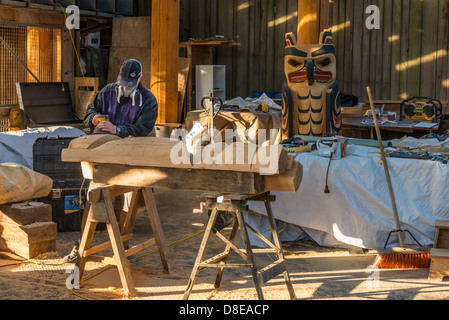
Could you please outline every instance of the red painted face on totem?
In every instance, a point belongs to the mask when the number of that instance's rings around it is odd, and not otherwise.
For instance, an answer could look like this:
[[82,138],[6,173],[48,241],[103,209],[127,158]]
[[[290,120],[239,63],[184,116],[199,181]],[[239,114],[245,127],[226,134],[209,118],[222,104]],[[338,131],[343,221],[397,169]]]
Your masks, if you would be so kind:
[[[336,71],[335,55],[332,53],[328,53],[324,50],[317,49],[319,54],[313,56],[310,52],[305,52],[296,48],[296,50],[290,50],[293,54],[285,56],[285,72],[290,87],[296,84],[303,83],[307,81],[310,86],[312,86],[316,83],[323,84],[331,83],[335,81]],[[292,55],[295,53],[299,53],[299,55]]]
[[324,31],[320,36],[319,43],[311,44],[297,45],[296,40],[292,33],[286,34],[286,41],[284,67],[286,82],[283,88],[283,100],[284,106],[282,114],[283,118],[282,127],[283,137],[292,136],[299,134],[320,136],[327,132],[339,133],[341,128],[341,117],[338,84],[337,80],[335,48],[332,43],[332,35],[330,31]]

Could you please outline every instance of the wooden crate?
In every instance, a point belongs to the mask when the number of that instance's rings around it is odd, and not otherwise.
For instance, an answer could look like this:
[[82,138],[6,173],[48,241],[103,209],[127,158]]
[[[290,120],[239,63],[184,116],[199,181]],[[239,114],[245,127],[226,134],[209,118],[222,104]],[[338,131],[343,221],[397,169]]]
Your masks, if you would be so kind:
[[434,246],[430,252],[431,262],[428,279],[433,280],[440,281],[444,279],[444,277],[449,276],[449,221],[441,220],[436,220],[435,224],[436,232]]
[[26,259],[30,259],[35,257],[42,253],[56,251],[57,226],[55,222],[51,222],[52,210],[51,205],[45,205],[38,206],[18,206],[6,205],[0,206],[0,251],[10,252]]
[[449,276],[449,249],[432,248],[430,252],[431,262],[430,266],[428,279],[434,281],[442,281],[445,277]]
[[443,220],[436,220],[435,224],[436,230],[435,240],[434,244],[434,248],[447,249],[449,249],[449,221]]

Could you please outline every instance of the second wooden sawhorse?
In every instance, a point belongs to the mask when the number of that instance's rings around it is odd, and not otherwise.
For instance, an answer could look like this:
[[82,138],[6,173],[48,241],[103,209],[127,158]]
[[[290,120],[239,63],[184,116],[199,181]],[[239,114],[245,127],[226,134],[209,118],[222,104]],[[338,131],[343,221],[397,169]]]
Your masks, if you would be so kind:
[[[125,294],[129,297],[135,297],[137,293],[132,277],[128,257],[137,253],[153,245],[157,245],[163,268],[162,272],[169,273],[170,269],[167,245],[158,214],[152,188],[142,187],[143,188],[109,185],[88,191],[88,200],[90,204],[89,212],[85,226],[83,230],[79,251],[79,257],[76,263],[79,274],[79,279],[81,281],[85,266],[89,258],[96,258],[108,263],[117,265],[118,270]],[[143,198],[153,231],[154,237],[142,243],[125,250],[125,248],[132,237],[132,232],[136,219],[138,206]],[[123,223],[120,227],[115,214],[113,198],[129,192],[132,192],[131,199],[128,212]],[[96,227],[98,223],[105,223],[106,225],[110,241],[93,247],[91,247]],[[113,250],[113,260],[109,257],[93,256],[97,253],[111,247]]]
[[[281,243],[278,236],[275,222],[271,206],[271,202],[275,201],[275,196],[267,192],[255,195],[224,195],[219,193],[205,194],[206,198],[205,208],[210,214],[209,220],[199,250],[183,299],[185,300],[189,299],[199,271],[202,269],[211,267],[219,269],[218,271],[215,283],[215,288],[219,288],[222,278],[224,268],[250,268],[257,295],[260,300],[264,299],[261,285],[282,273],[291,299],[296,299],[295,293],[288,273]],[[249,212],[248,201],[262,201],[265,203],[266,211],[270,225],[273,238],[274,244],[252,227],[245,222],[244,216],[245,212]],[[209,259],[203,260],[209,239],[212,233],[219,237],[226,245],[224,251]],[[277,255],[277,260],[271,264],[259,270],[256,264],[254,254],[258,253],[273,253]],[[252,248],[248,233],[248,228],[269,246],[269,248],[257,249]],[[231,264],[227,262],[232,251],[241,256],[247,262],[243,264]],[[234,243],[238,230],[240,230],[245,249],[238,248]],[[233,224],[232,230],[228,239],[219,231],[231,224]],[[217,200],[223,195],[223,203]]]

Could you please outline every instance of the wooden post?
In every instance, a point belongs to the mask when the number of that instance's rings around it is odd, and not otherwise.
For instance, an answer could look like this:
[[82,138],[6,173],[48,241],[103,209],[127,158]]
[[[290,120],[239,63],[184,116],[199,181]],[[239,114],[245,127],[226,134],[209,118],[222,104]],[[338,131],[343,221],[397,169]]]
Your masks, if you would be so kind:
[[176,123],[178,120],[178,58],[179,54],[178,50],[179,42],[179,0],[153,0],[152,2],[151,67],[151,84],[150,89],[157,99],[159,107],[159,111],[157,123]]
[[322,29],[327,28],[329,11],[329,0],[298,0],[298,18],[297,41],[298,45],[305,44],[314,44],[318,43],[319,36]]

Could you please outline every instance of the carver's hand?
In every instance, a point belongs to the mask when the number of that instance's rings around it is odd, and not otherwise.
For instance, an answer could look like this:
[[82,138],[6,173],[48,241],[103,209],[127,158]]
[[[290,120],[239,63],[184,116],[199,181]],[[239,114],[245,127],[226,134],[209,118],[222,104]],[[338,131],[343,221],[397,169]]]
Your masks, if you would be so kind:
[[108,132],[112,134],[116,134],[116,126],[110,122],[108,121],[102,121],[97,125],[97,129],[98,128],[103,131]]
[[99,122],[98,118],[100,117],[100,114],[96,114],[92,119],[92,124],[96,127],[98,126]]

